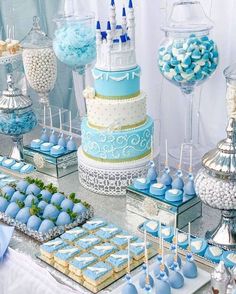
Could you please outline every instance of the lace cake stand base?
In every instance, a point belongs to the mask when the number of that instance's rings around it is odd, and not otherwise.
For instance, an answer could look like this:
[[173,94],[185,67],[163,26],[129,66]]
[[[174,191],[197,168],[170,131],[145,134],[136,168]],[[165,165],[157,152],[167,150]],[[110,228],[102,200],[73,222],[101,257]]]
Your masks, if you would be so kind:
[[135,178],[142,177],[146,176],[150,159],[149,157],[130,163],[116,164],[96,162],[92,160],[87,158],[79,148],[78,153],[78,161],[79,179],[82,186],[89,190],[100,194],[109,195],[125,195],[127,186],[131,185],[131,184]]

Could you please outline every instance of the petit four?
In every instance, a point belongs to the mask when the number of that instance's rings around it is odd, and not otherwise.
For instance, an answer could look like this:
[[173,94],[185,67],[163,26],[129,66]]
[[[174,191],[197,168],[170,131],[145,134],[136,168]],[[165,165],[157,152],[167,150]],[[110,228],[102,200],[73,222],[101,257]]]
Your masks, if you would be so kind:
[[192,254],[187,254],[186,261],[186,262],[183,266],[182,271],[185,278],[192,279],[196,278],[198,275],[198,271],[197,266],[192,257]]
[[96,235],[91,234],[87,236],[85,236],[76,241],[75,244],[77,246],[83,250],[84,250],[84,251],[89,249],[98,244],[101,243],[101,239],[96,236]]
[[16,162],[15,159],[9,158],[7,158],[2,161],[2,166],[7,168],[11,168]]
[[98,230],[98,229],[107,225],[107,221],[106,223],[105,221],[100,219],[94,218],[94,219],[87,221],[83,226],[83,228],[87,230],[91,233],[93,233]]
[[164,196],[167,189],[167,188],[164,184],[160,183],[155,183],[151,185],[150,188],[150,193],[157,196]]
[[65,153],[65,148],[59,145],[57,145],[53,146],[50,150],[50,154],[53,155],[57,156],[61,155]]
[[161,225],[161,228],[158,233],[158,237],[160,237],[161,239],[161,237],[166,241],[171,243],[174,235],[174,231],[173,227]]
[[206,240],[201,238],[193,238],[195,239],[191,239],[191,251],[193,254],[197,254],[201,256],[204,256],[205,252],[207,248],[208,244]]
[[73,258],[74,256],[79,255],[80,251],[78,248],[69,245],[60,249],[55,252],[54,257],[55,262],[56,262],[62,266],[67,267],[69,259]]
[[128,237],[130,237],[131,242],[137,240],[137,237],[133,236],[132,236],[127,232],[123,231],[122,232],[118,234],[110,240],[110,242],[117,246],[120,249],[124,249],[128,244]]
[[[139,260],[144,257],[145,253],[144,245],[144,241],[141,239],[139,238],[134,241],[135,242],[130,243],[130,252],[135,260]],[[146,244],[148,251],[148,253],[151,247],[151,243],[149,242],[146,243]]]
[[21,169],[24,165],[24,163],[22,162],[16,162],[15,164],[11,166],[11,170],[18,171],[22,170]]
[[32,215],[28,220],[27,224],[27,228],[35,231],[38,231],[39,228],[42,222],[42,221],[38,216],[34,215]]
[[154,221],[150,220],[152,221],[146,221],[143,226],[143,229],[147,231],[145,232],[152,234],[152,235],[157,237],[158,235],[159,226],[159,222],[158,221]]
[[33,141],[32,139],[30,146],[32,147],[30,148],[36,149],[40,149],[41,143],[42,145],[43,141],[39,139],[34,139]]
[[83,236],[86,235],[86,231],[83,229],[79,227],[77,227],[70,230],[67,230],[65,233],[60,236],[61,238],[62,239],[70,243]]
[[31,164],[24,164],[20,170],[20,173],[25,174],[26,173],[30,173],[34,171],[35,169],[33,165]]
[[55,252],[60,249],[64,248],[67,244],[60,238],[57,238],[55,239],[45,243],[44,244],[40,246],[40,251],[41,255],[46,257],[50,259],[53,258],[54,252]]
[[44,152],[49,152],[50,150],[53,146],[53,144],[48,142],[44,142],[46,143],[42,143],[40,146],[40,150]]
[[[128,265],[128,251],[126,250],[120,250],[110,255],[105,261],[111,265],[113,269],[116,273],[121,271],[127,267]],[[132,258],[131,261],[130,259],[131,263],[132,263]]]
[[173,189],[168,190],[165,194],[165,198],[167,201],[174,202],[182,201],[183,197],[183,192],[180,190],[175,188]]
[[150,185],[150,180],[147,178],[137,178],[134,182],[134,186],[136,189],[143,190],[149,189]]
[[95,264],[87,267],[88,268],[84,270],[83,275],[84,278],[87,283],[93,285],[93,286],[97,286],[102,283],[106,280],[112,276],[113,272],[112,267],[108,264],[103,262],[99,262]]
[[216,246],[210,246],[210,244],[207,248],[207,249],[204,255],[205,257],[206,258],[210,260],[215,263],[216,263],[220,262],[223,252],[224,251],[220,248]]
[[16,220],[22,223],[26,224],[31,215],[30,212],[30,208],[28,207],[24,207],[20,209],[15,218],[15,220]]
[[101,260],[103,260],[103,261],[111,254],[117,249],[115,246],[109,243],[104,243],[102,244],[96,245],[91,249],[90,253],[91,253],[97,257]]
[[75,274],[79,276],[82,276],[82,271],[88,267],[89,266],[93,264],[98,261],[97,257],[96,257],[89,253],[84,253],[80,255],[75,257],[70,261],[69,262],[69,270]]
[[233,268],[235,265],[236,267],[236,255],[235,251],[225,251],[222,256],[222,260],[224,261],[226,267]]
[[106,241],[113,237],[117,234],[121,232],[121,229],[117,228],[115,225],[111,224],[108,225],[99,229],[95,234],[103,240]]

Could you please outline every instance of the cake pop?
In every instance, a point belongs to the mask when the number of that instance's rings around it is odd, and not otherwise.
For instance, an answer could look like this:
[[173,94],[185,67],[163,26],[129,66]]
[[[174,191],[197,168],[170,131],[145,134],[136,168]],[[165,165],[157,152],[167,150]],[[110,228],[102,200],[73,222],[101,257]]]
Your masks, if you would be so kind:
[[169,282],[171,287],[175,289],[179,289],[183,287],[184,283],[184,278],[180,272],[179,270],[180,270],[179,266],[177,262],[174,262],[174,263],[171,268],[172,269],[169,274]]
[[40,139],[42,142],[49,142],[49,137],[47,133],[46,124],[46,107],[44,104],[44,108],[43,121],[43,126],[42,133]]
[[169,272],[168,269],[164,263],[164,252],[163,239],[161,236],[159,239],[159,247],[158,251],[157,260],[153,268],[153,270],[155,277],[159,279],[161,278],[161,274],[164,273],[168,276]]
[[77,146],[74,140],[73,141],[72,130],[72,122],[71,111],[69,111],[69,116],[70,130],[69,128],[70,136],[66,146],[68,151],[73,151],[77,150]]
[[172,189],[183,190],[184,186],[184,182],[182,178],[183,175],[182,170],[182,161],[183,151],[183,147],[184,145],[183,144],[181,145],[180,158],[178,166],[177,177],[173,180],[172,185]]
[[145,289],[145,291],[149,292],[154,286],[154,281],[152,277],[149,273],[148,255],[147,248],[147,234],[145,229],[144,232],[144,240],[145,258],[145,263],[143,266],[143,272],[140,276],[139,280],[139,284],[140,288]]
[[149,163],[149,168],[147,174],[147,178],[152,182],[156,182],[158,174],[157,175],[156,167],[154,161],[154,146],[153,135],[151,138],[151,159]]
[[160,278],[161,279],[157,280],[155,289],[155,293],[158,294],[171,294],[171,288],[168,282],[168,278],[165,272],[163,273],[161,273]]
[[167,256],[166,261],[167,266],[170,268],[171,268],[175,261],[176,262],[177,262],[180,268],[182,263],[180,256],[178,254],[178,235],[177,220],[177,216],[175,213],[175,219],[174,230],[175,234],[173,240],[173,244],[171,244],[171,253]]
[[184,190],[185,196],[191,196],[191,197],[195,195],[196,195],[196,193],[194,183],[194,178],[192,172],[192,154],[193,150],[192,149],[192,145],[190,148],[190,163],[189,168],[188,181],[185,185]]
[[166,139],[165,141],[165,167],[164,172],[160,179],[160,183],[161,183],[167,187],[168,188],[170,188],[172,184],[172,178],[169,173],[170,171],[168,161],[168,143]]
[[65,140],[62,128],[62,116],[61,109],[59,109],[59,115],[60,129],[60,133],[58,142],[58,146],[59,144],[60,146],[65,148],[66,146],[66,140]]
[[51,107],[49,108],[50,116],[50,120],[51,134],[49,140],[49,142],[53,144],[53,145],[57,145],[58,141],[58,136],[56,134],[54,129],[53,129],[52,114]]
[[128,249],[127,247],[128,253],[128,264],[126,278],[127,282],[124,286],[122,290],[122,294],[138,294],[137,288],[135,286],[131,281],[130,268],[130,238],[129,236],[127,237],[128,241]]

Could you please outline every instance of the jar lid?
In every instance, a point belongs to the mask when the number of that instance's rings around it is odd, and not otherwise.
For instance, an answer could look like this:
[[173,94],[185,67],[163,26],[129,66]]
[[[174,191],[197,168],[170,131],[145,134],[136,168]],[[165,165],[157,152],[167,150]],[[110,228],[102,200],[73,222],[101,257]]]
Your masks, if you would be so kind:
[[225,179],[236,179],[236,122],[234,118],[230,118],[226,130],[227,134],[227,138],[219,142],[216,149],[214,149],[204,155],[202,161],[203,166],[213,175],[215,175]]
[[167,21],[167,25],[160,28],[165,31],[180,32],[198,32],[205,31],[209,30],[213,28],[213,24],[206,14],[200,2],[201,1],[189,0],[178,0],[173,3],[172,7],[171,12]]
[[22,94],[21,90],[15,87],[12,75],[9,74],[7,77],[7,82],[8,88],[2,92],[2,96],[0,98],[0,110],[10,110],[8,111],[24,109],[29,107],[32,106],[32,102],[29,96],[26,96]]
[[23,49],[24,48],[30,48],[34,49],[41,48],[45,48],[52,47],[52,41],[46,34],[46,33],[41,30],[39,22],[41,22],[40,21],[39,17],[35,16],[33,18],[33,26],[29,32],[20,43]]

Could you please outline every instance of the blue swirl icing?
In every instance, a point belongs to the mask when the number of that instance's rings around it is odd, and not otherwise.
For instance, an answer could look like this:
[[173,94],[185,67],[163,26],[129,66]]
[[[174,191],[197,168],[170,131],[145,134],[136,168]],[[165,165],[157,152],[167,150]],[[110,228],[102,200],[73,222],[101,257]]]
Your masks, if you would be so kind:
[[139,159],[146,156],[150,152],[151,146],[151,137],[153,133],[153,121],[149,116],[146,123],[141,126],[137,128],[124,131],[120,131],[100,130],[93,128],[89,127],[87,117],[82,122],[81,131],[82,129],[82,144],[83,150],[87,156],[91,157],[98,160],[110,162],[115,161],[119,162]]
[[107,71],[103,71],[96,68],[93,69],[93,76],[95,80],[95,90],[97,96],[104,96],[108,98],[106,99],[117,97],[136,96],[140,89],[140,72],[141,70],[139,66],[132,69],[123,71],[117,71],[111,72]]
[[84,66],[91,63],[96,57],[96,41],[95,34],[94,30],[85,24],[77,22],[75,23],[69,23],[59,28],[55,32],[55,38],[53,44],[54,51],[58,59],[69,66],[74,68]]
[[25,113],[20,113],[17,111],[14,112],[9,114],[6,114],[0,113],[0,133],[7,135],[19,135],[24,134],[29,132],[34,128],[36,127],[37,123],[37,119],[35,114],[33,111],[23,112]]

